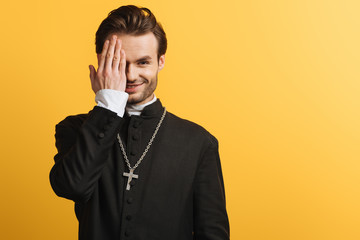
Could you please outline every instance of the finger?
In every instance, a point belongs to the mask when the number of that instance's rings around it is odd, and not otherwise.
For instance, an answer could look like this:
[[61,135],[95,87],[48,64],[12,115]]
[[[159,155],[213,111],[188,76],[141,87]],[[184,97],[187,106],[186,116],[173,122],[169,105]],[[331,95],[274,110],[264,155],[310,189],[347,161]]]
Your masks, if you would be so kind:
[[125,91],[126,87],[126,81],[127,83],[126,74],[126,55],[124,50],[122,49],[121,48],[120,55],[119,73],[120,75],[120,90]]
[[126,55],[124,50],[122,49],[121,48],[120,55],[120,61],[119,68],[120,76],[122,77],[126,77]]
[[108,50],[109,40],[106,40],[104,43],[102,52],[99,56],[98,54],[98,72],[102,72],[104,68],[106,56],[106,54]]
[[121,44],[121,40],[119,39],[117,39],[115,47],[115,52],[114,54],[112,67],[114,71],[115,69],[118,70],[119,68],[120,57]]
[[111,71],[113,59],[115,47],[117,36],[115,35],[113,35],[110,42],[109,47],[107,52],[106,57],[105,69],[109,71]]

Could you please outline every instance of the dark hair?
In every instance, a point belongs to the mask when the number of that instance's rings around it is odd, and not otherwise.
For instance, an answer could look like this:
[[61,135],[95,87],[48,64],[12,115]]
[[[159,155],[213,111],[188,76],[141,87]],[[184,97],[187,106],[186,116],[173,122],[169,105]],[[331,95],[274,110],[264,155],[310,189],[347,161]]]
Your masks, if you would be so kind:
[[142,35],[151,32],[155,35],[158,43],[158,58],[166,52],[167,46],[167,42],[166,35],[160,23],[156,19],[150,10],[146,8],[140,8],[131,4],[126,6],[122,6],[110,12],[108,16],[103,20],[98,29],[96,33],[96,53],[101,53],[105,41],[109,34],[118,33],[123,33],[133,35]]

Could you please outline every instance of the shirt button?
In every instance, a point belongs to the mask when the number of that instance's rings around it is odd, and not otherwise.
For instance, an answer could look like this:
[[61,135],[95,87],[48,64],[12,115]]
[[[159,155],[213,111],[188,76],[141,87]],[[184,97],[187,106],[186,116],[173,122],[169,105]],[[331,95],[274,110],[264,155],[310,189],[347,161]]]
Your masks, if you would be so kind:
[[139,139],[139,136],[137,135],[133,135],[132,138],[134,141],[135,141]]
[[131,156],[135,156],[136,154],[136,152],[135,151],[131,151],[130,154]]
[[133,202],[133,197],[132,199],[131,197],[127,199],[127,203],[130,204]]
[[104,138],[105,134],[102,132],[101,131],[98,135],[99,138]]
[[127,215],[126,218],[129,222],[132,218],[132,216],[131,215]]

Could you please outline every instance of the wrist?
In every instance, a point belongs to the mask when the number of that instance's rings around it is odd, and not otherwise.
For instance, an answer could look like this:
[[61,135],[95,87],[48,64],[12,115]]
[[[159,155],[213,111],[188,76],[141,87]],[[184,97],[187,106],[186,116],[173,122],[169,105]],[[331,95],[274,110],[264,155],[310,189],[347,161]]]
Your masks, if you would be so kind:
[[129,96],[126,92],[112,89],[100,89],[100,90],[96,92],[95,101],[97,104],[97,106],[105,108],[117,113],[118,116],[123,117],[125,111],[125,107]]

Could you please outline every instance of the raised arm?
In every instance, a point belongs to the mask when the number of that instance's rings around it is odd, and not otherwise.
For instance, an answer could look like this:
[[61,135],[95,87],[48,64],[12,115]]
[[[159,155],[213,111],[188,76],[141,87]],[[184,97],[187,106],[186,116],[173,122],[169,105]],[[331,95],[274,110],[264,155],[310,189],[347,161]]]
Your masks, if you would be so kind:
[[[57,195],[76,201],[85,201],[90,198],[95,184],[101,176],[101,172],[106,163],[109,151],[116,139],[116,135],[122,122],[122,117],[128,96],[125,92],[126,82],[126,77],[125,70],[126,66],[125,53],[121,48],[121,41],[114,35],[111,39],[105,42],[102,53],[98,55],[98,71],[90,64],[90,76],[92,88],[99,102],[97,106],[87,115],[81,115],[69,117],[59,123],[56,127],[56,145],[58,152],[55,156],[55,164],[50,173],[50,181],[53,189]],[[111,94],[105,92],[112,91]]]

